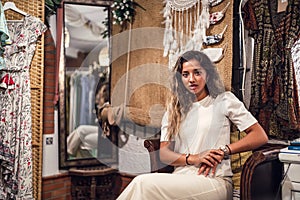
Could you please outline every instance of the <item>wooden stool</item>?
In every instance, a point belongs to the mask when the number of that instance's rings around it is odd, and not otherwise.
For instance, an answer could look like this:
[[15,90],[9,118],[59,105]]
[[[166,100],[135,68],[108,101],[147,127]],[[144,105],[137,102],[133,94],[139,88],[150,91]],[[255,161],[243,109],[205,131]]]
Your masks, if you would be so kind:
[[71,177],[71,193],[72,199],[77,200],[100,200],[98,199],[112,200],[116,198],[115,189],[115,178],[117,174],[118,170],[104,166],[98,166],[96,167],[73,168],[69,169],[69,173]]

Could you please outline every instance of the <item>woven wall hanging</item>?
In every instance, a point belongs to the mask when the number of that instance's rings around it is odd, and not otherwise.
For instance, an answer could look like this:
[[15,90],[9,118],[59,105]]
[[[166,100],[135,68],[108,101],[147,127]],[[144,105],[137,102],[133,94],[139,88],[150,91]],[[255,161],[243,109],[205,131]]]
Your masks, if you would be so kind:
[[[209,37],[210,41],[212,37],[216,42],[222,40],[223,35],[226,29],[226,27],[222,33],[210,36],[206,36],[206,32],[210,25],[214,25],[217,24],[217,21],[222,19],[229,5],[228,3],[221,11],[213,13],[209,12],[211,7],[216,6],[222,3],[222,0],[165,0],[165,6],[163,10],[165,29],[163,45],[164,45],[164,57],[169,56],[169,68],[171,68],[175,63],[179,55],[187,51],[192,50],[198,50],[200,51],[204,49],[203,44],[207,43],[206,42]],[[214,63],[220,60],[214,58],[214,53],[207,56],[209,56]],[[211,50],[215,50],[212,47]]]

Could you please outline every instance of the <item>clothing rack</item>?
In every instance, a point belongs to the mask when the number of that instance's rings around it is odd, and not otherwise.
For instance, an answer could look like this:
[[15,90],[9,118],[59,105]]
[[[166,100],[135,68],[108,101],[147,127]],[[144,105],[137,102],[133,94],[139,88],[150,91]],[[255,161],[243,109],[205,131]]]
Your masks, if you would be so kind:
[[79,67],[81,68],[75,67],[68,67],[66,70],[66,75],[70,75],[75,72],[82,72],[80,71],[84,72],[88,72],[92,74],[92,73],[96,71],[99,72],[104,72],[109,67],[105,66],[102,66],[98,63],[94,62],[96,63],[91,64],[87,67]]
[[65,75],[72,75],[74,73],[85,73],[87,74],[91,72],[89,68],[82,68],[72,67],[68,67],[65,73],[67,74]]

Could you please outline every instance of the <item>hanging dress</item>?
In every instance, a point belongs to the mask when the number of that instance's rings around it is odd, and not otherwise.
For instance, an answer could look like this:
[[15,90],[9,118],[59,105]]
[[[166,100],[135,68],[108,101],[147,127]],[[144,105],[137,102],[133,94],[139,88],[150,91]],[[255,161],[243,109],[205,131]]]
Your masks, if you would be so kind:
[[14,87],[0,92],[0,111],[1,115],[0,122],[0,173],[0,199],[33,199],[32,174],[32,131],[31,108],[30,71],[30,66],[36,47],[36,43],[39,37],[47,28],[39,19],[33,16],[28,15],[21,21],[12,21],[7,23],[8,28],[12,43],[13,44],[5,46],[4,59],[7,67],[2,72],[8,73],[14,81]]
[[294,71],[298,93],[298,101],[300,106],[300,34],[299,37],[297,41],[293,46],[292,49],[292,53],[293,61]]
[[251,36],[255,39],[254,50],[254,58],[252,76],[250,110],[270,136],[279,139],[292,139],[299,136],[300,132],[300,116],[298,99],[292,60],[291,49],[293,45],[296,41],[300,33],[300,16],[299,12],[300,8],[300,2],[296,0],[289,1],[286,11],[281,13],[277,13],[277,0],[249,0],[244,7],[245,16],[244,18],[246,27],[250,30]]

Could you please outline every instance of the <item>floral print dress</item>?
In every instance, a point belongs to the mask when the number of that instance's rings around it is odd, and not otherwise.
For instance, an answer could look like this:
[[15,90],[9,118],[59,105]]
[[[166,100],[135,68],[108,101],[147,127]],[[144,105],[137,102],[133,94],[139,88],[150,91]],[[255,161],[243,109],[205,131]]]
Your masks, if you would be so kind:
[[32,132],[31,127],[32,123],[31,116],[30,71],[30,66],[36,47],[36,43],[39,37],[48,28],[39,19],[33,16],[28,15],[21,21],[8,21],[7,26],[13,44],[5,46],[4,58],[6,65],[5,69],[0,70],[0,74],[3,78],[4,73],[12,79],[14,83],[13,87],[0,90],[0,175],[0,199],[33,199],[32,188]]

